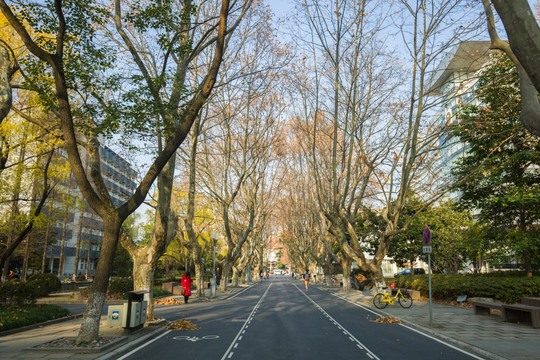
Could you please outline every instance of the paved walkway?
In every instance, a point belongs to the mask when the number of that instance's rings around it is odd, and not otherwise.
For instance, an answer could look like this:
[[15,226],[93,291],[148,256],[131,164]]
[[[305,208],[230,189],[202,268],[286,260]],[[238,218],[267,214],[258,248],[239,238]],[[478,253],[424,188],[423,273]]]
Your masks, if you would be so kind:
[[[428,301],[415,301],[411,308],[405,310],[398,304],[390,305],[382,311],[375,308],[371,302],[372,294],[368,292],[354,291],[341,291],[337,288],[318,287],[323,290],[334,291],[336,296],[373,311],[399,318],[407,325],[464,349],[471,350],[482,355],[486,359],[505,360],[523,360],[540,359],[540,329],[533,329],[530,324],[504,323],[497,315],[474,315],[473,309],[456,306],[432,303],[432,321],[430,325]],[[0,335],[0,358],[17,360],[38,359],[96,359],[100,360],[115,359],[137,345],[163,331],[164,326],[146,326],[141,330],[126,337],[122,328],[111,328],[106,325],[106,316],[101,320],[100,336],[122,337],[122,341],[115,346],[97,353],[82,354],[71,351],[29,351],[28,349],[36,345],[62,337],[73,337],[77,335],[81,320],[80,318],[69,320],[8,335]],[[216,298],[210,301],[221,300],[245,288],[234,288],[228,293],[218,293]],[[397,326],[392,323],[387,326]],[[192,302],[198,301],[193,297]]]

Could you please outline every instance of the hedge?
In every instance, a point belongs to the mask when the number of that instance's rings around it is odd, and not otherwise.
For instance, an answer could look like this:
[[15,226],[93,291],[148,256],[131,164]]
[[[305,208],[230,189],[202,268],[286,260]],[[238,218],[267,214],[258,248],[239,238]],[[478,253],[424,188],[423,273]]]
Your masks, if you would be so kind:
[[17,280],[12,280],[5,283],[0,284],[0,306],[17,306],[30,305],[34,304],[39,296],[39,292],[34,283],[24,282],[20,282]]
[[40,297],[46,296],[52,292],[61,290],[61,283],[57,276],[50,273],[45,274],[39,274],[33,275],[28,279],[28,283],[30,283],[36,287]]
[[43,305],[25,306],[20,306],[0,307],[0,332],[3,331],[30,325],[44,322],[49,320],[56,319],[70,315],[70,311],[59,306],[44,304]]
[[[456,299],[459,295],[466,295],[469,297],[485,297],[492,298],[507,303],[515,303],[520,302],[522,297],[536,297],[540,296],[540,276],[526,277],[517,277],[513,275],[507,276],[487,276],[475,274],[466,275],[432,274],[432,298],[440,300]],[[394,280],[397,287],[419,290],[424,297],[429,297],[429,292],[428,275],[414,275],[412,276],[400,276]]]

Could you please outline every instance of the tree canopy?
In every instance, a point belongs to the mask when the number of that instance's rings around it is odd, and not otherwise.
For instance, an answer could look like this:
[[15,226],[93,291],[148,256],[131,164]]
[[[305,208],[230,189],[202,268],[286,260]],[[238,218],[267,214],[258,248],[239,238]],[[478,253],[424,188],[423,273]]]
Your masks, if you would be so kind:
[[478,221],[485,226],[484,236],[490,239],[491,250],[494,254],[502,250],[511,250],[522,262],[531,275],[533,263],[539,262],[540,230],[538,221],[540,214],[540,138],[529,133],[519,121],[520,107],[520,97],[517,74],[514,65],[506,56],[496,55],[483,71],[477,92],[479,104],[465,107],[462,112],[462,121],[451,129],[451,133],[469,146],[464,156],[457,163],[452,172],[455,178],[455,189],[459,191],[461,196],[459,202],[461,206],[478,214]]

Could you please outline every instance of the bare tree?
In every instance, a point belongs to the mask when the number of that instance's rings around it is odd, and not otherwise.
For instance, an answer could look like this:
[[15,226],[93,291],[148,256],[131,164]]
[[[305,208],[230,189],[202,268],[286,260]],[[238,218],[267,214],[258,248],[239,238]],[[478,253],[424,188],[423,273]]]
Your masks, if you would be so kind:
[[[298,79],[297,88],[302,100],[302,112],[297,115],[297,129],[303,138],[313,184],[319,210],[325,219],[330,237],[320,237],[326,249],[334,259],[342,264],[345,289],[350,288],[349,273],[351,263],[354,259],[360,268],[374,274],[376,285],[384,283],[381,265],[393,236],[403,230],[399,224],[405,200],[415,178],[433,154],[435,135],[424,115],[441,103],[439,99],[429,100],[427,91],[429,80],[441,56],[469,33],[477,29],[476,24],[460,28],[452,23],[466,18],[468,14],[458,1],[420,2],[403,0],[393,6],[377,6],[378,2],[301,2],[307,21],[309,47],[299,69],[311,67],[313,76]],[[386,221],[385,229],[381,234],[372,257],[366,256],[367,241],[357,235],[358,217],[368,208],[377,209]],[[387,15],[392,17],[404,40],[406,57],[399,55],[410,70],[406,75],[396,60],[398,54],[391,53],[382,45],[389,33],[385,20]],[[399,97],[405,87],[410,89],[408,101]]]
[[[152,103],[169,110],[158,113],[156,128],[163,126],[163,132],[157,132],[158,151],[162,151],[164,142],[169,140],[172,135],[172,130],[182,127],[183,119],[174,116],[174,109],[180,108],[184,99],[182,94],[187,86],[190,67],[197,67],[195,60],[216,42],[212,29],[215,25],[212,18],[216,11],[217,4],[185,2],[182,9],[183,14],[178,25],[171,17],[169,27],[178,29],[168,36],[168,41],[183,49],[189,49],[194,41],[193,50],[176,53],[168,49],[162,54],[156,54],[150,58],[146,54],[153,52],[152,38],[145,41],[142,33],[135,34],[130,38],[122,23],[119,0],[116,4],[115,24],[125,47],[131,54],[141,73],[146,74],[145,79],[146,84],[151,90]],[[153,300],[152,293],[154,274],[158,261],[176,234],[177,219],[170,207],[173,188],[176,154],[173,154],[157,178],[157,198],[155,211],[154,232],[149,242],[143,245],[137,244],[128,236],[122,237],[122,244],[129,252],[134,260],[134,288],[149,290],[148,319],[153,320]],[[175,64],[172,76],[175,80],[170,88],[166,88],[166,83],[158,81],[167,71],[170,60]],[[241,14],[236,17],[235,23],[228,30],[229,36],[236,27],[249,7],[251,0],[240,4]],[[145,47],[141,49],[137,48],[141,43],[145,43]],[[195,16],[190,14],[196,9]],[[155,59],[162,59],[158,63]]]

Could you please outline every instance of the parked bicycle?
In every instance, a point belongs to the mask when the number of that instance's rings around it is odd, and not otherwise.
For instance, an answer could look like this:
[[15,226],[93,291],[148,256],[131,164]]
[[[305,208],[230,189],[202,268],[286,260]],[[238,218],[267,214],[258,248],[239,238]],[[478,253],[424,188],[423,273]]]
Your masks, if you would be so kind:
[[[373,303],[377,308],[382,309],[388,306],[388,304],[393,304],[397,300],[403,308],[409,308],[412,306],[413,302],[412,298],[407,292],[403,293],[399,288],[394,296],[390,296],[390,293],[386,292],[387,293],[378,293],[374,295],[373,299]],[[383,290],[388,288],[384,287]]]

